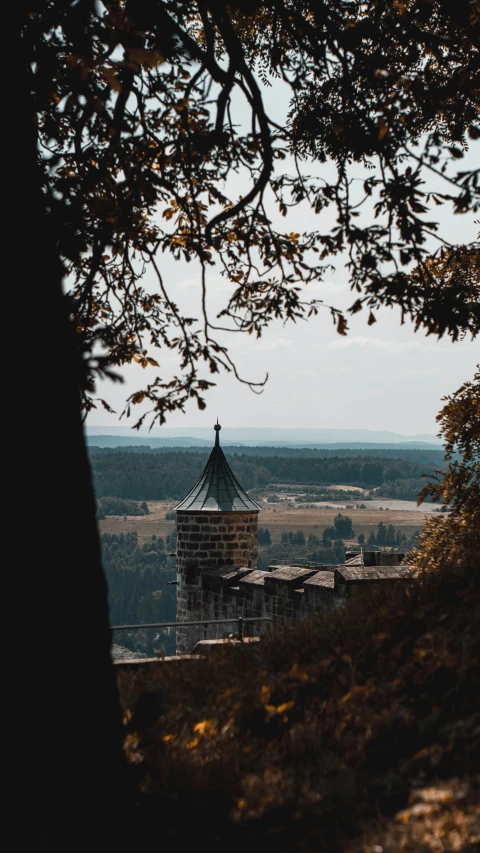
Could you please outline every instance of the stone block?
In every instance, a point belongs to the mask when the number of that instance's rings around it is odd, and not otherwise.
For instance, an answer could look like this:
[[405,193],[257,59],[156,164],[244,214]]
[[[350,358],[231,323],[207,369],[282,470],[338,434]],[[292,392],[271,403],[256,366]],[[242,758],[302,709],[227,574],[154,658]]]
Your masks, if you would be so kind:
[[192,653],[196,655],[210,656],[229,648],[243,646],[253,646],[260,641],[260,637],[245,637],[243,642],[236,639],[229,639],[231,638],[222,639],[202,640],[197,643]]
[[284,586],[295,588],[301,588],[305,580],[316,573],[316,569],[308,569],[290,566],[273,566],[268,574],[265,578],[265,591],[271,593],[277,593]]

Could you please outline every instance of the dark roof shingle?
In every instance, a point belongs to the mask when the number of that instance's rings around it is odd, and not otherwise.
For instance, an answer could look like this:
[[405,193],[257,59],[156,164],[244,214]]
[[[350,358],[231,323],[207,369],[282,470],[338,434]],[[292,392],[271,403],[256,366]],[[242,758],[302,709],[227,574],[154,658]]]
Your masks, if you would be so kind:
[[238,482],[230,468],[220,445],[219,438],[220,425],[216,423],[215,427],[216,433],[215,444],[207,463],[199,479],[190,492],[181,503],[174,507],[175,511],[187,511],[228,512],[243,511],[256,512],[260,511],[260,506],[249,497]]

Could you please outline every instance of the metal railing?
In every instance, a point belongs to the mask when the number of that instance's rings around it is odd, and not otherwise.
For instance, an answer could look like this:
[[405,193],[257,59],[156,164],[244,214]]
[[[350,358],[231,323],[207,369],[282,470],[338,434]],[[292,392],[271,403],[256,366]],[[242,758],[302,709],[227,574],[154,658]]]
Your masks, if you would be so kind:
[[362,553],[372,551],[386,553],[403,553],[404,549],[404,545],[379,545],[369,544],[359,545],[353,544],[355,545],[349,545],[345,547],[346,552],[355,552]]
[[197,626],[205,626],[219,624],[237,624],[238,628],[238,640],[243,642],[244,627],[245,623],[268,622],[274,623],[272,617],[244,617],[240,616],[227,619],[207,620],[180,622],[151,623],[147,624],[138,624],[115,626],[110,626],[110,631],[135,630],[139,630],[157,628],[181,628]]
[[314,568],[318,567],[320,569],[324,566],[332,564],[322,563],[317,562],[319,561],[312,561],[304,559],[295,559],[293,560],[283,559],[281,560],[276,560],[272,565],[297,567],[304,568]]

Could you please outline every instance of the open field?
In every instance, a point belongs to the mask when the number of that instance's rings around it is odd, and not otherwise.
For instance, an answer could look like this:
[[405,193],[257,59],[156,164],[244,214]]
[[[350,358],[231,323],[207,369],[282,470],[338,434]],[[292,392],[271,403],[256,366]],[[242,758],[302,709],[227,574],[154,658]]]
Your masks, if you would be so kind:
[[174,505],[174,501],[149,501],[148,504],[150,510],[150,514],[146,516],[109,516],[99,522],[100,533],[104,533],[119,534],[134,531],[138,532],[139,543],[142,544],[154,535],[164,538],[173,531],[176,522],[165,519],[165,513],[172,509]]
[[366,536],[372,530],[376,528],[380,520],[385,524],[392,524],[408,535],[422,528],[426,515],[417,511],[389,510],[382,510],[374,508],[358,509],[345,509],[318,507],[314,508],[296,507],[284,507],[271,505],[263,508],[259,516],[259,526],[266,527],[270,530],[273,543],[280,541],[282,532],[301,529],[307,535],[311,533],[318,535],[322,533],[324,528],[332,525],[335,517],[339,511],[352,518],[356,535],[363,532]]
[[[303,530],[305,534],[321,534],[324,528],[333,524],[333,520],[339,509],[322,507],[306,508],[301,505],[287,507],[263,504],[259,517],[259,526],[269,528],[273,542],[279,542],[283,531]],[[140,544],[146,542],[153,535],[164,537],[173,530],[174,522],[165,519],[165,514],[174,505],[172,501],[153,501],[148,503],[152,514],[145,516],[133,517],[115,516],[109,517],[99,522],[100,532],[119,534],[137,530]],[[356,534],[362,533],[366,535],[382,521],[386,524],[392,524],[408,535],[422,528],[426,517],[430,517],[432,513],[403,510],[383,510],[368,507],[364,509],[356,509],[340,510],[352,518]]]

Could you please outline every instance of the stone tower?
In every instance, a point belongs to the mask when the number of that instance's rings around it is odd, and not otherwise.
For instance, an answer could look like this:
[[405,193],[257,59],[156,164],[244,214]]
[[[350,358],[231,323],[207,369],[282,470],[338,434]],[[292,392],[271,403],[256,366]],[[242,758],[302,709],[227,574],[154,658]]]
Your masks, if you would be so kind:
[[[244,491],[231,471],[220,445],[219,435],[221,427],[218,423],[214,427],[216,432],[215,443],[207,463],[198,481],[183,501],[175,507],[177,514],[177,621],[190,621],[202,619],[201,598],[201,569],[230,565],[255,569],[258,553],[258,513],[260,508]],[[202,628],[177,629],[177,653],[189,653],[203,634]]]

